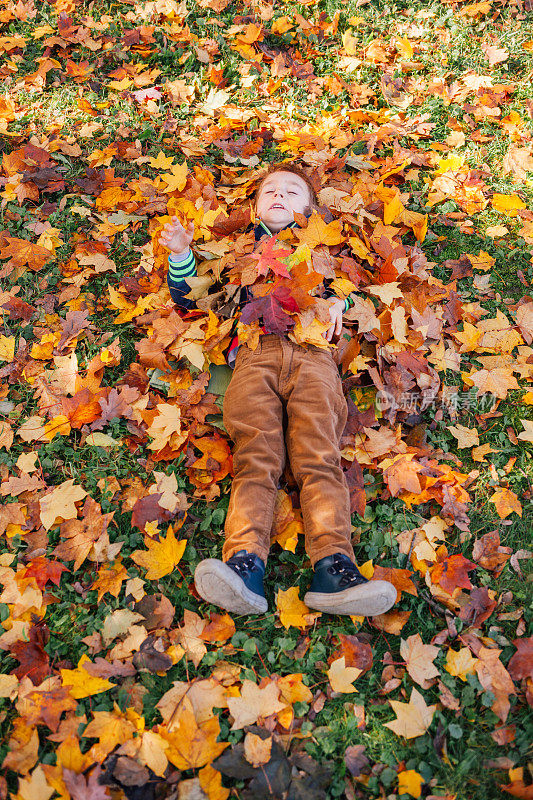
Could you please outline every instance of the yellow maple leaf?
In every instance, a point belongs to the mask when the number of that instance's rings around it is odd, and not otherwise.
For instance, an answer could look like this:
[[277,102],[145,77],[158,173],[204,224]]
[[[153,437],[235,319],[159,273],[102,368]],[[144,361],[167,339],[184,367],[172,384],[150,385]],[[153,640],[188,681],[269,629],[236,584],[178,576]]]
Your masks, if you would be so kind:
[[311,691],[302,681],[303,673],[294,673],[282,677],[277,680],[277,684],[280,689],[280,699],[283,701],[292,705],[296,702],[311,702],[313,696]]
[[23,716],[15,718],[9,740],[7,744],[8,752],[1,766],[5,769],[10,769],[22,775],[27,775],[29,770],[33,768],[38,758],[39,738],[37,731],[36,726],[32,724],[28,724]]
[[338,296],[342,298],[346,298],[350,294],[355,291],[357,288],[354,283],[346,278],[337,277],[331,282],[330,287]]
[[291,626],[297,627],[302,629],[311,625],[321,614],[321,612],[312,612],[299,597],[299,587],[292,587],[285,591],[279,589],[276,598],[276,605],[278,609],[281,624],[287,629]]
[[156,157],[151,157],[148,162],[151,167],[157,169],[171,169],[174,156],[166,156],[163,151],[160,150]]
[[113,80],[109,82],[108,87],[115,91],[120,92],[124,91],[128,89],[132,86],[133,82],[129,77],[125,76],[122,80]]
[[95,738],[99,739],[99,747],[95,748],[97,752],[92,751],[94,756],[100,756],[103,760],[111,750],[118,745],[122,744],[132,738],[138,727],[127,717],[133,710],[128,708],[128,712],[121,712],[120,708],[115,704],[113,711],[97,711],[93,712],[93,718],[84,730],[83,735],[87,737]]
[[18,794],[14,796],[15,800],[48,800],[55,793],[55,789],[47,782],[42,766],[38,764],[30,775],[19,778]]
[[227,800],[231,791],[222,785],[222,778],[221,773],[208,764],[198,772],[198,778],[199,784],[204,793],[209,800]]
[[221,754],[224,749],[228,746],[228,742],[218,742],[217,738],[220,733],[220,725],[217,717],[209,719],[200,725],[196,720],[191,702],[188,697],[184,696],[173,717],[173,727],[171,732],[164,726],[159,726],[156,733],[164,740],[167,745],[165,752],[166,758],[180,770],[202,767],[210,763]]
[[323,336],[330,326],[330,323],[322,323],[315,317],[309,325],[303,326],[300,319],[298,319],[294,328],[288,335],[289,339],[300,345],[307,344],[311,344],[324,349],[332,348],[334,346]]
[[493,503],[500,518],[504,519],[515,511],[521,518],[522,514],[522,507],[516,494],[510,490],[505,488],[497,490],[488,501]]
[[389,305],[396,299],[399,299],[403,297],[403,293],[399,288],[399,282],[390,282],[380,285],[368,285],[365,290],[371,294],[378,297],[384,304]]
[[215,716],[213,708],[227,708],[227,688],[211,677],[206,679],[198,679],[191,682],[175,681],[172,686],[159,701],[156,706],[169,730],[173,730],[175,712],[185,695],[191,702],[196,721],[200,724]]
[[469,352],[475,350],[483,335],[483,332],[473,325],[464,320],[462,331],[455,331],[452,336],[461,343],[460,352]]
[[455,426],[446,426],[447,428],[457,440],[457,446],[460,448],[470,448],[479,445],[479,435],[477,429],[471,429],[459,424]]
[[473,460],[479,462],[483,462],[485,456],[492,452],[498,452],[492,448],[490,444],[486,443],[477,447],[474,447],[471,452],[471,456]]
[[183,540],[177,541],[171,527],[169,527],[166,538],[161,538],[159,542],[147,536],[145,538],[145,544],[149,550],[145,551],[137,550],[132,553],[131,557],[134,562],[148,570],[145,577],[148,580],[157,580],[166,575],[170,574],[179,562],[184,552],[188,540]]
[[342,35],[342,43],[345,53],[349,56],[355,56],[359,54],[361,50],[361,46],[357,38],[353,36],[352,28],[348,28]]
[[231,730],[241,729],[245,726],[256,723],[258,719],[270,716],[283,710],[285,706],[279,699],[280,690],[276,683],[272,682],[261,688],[246,678],[242,684],[240,697],[228,697],[228,707],[234,720]]
[[485,271],[491,269],[495,262],[495,260],[490,254],[485,251],[481,250],[477,256],[469,254],[467,256],[471,263],[473,268]]
[[30,355],[33,358],[40,360],[47,360],[51,358],[55,347],[58,343],[61,337],[61,331],[44,334],[38,343],[33,344]]
[[186,185],[188,172],[188,166],[186,160],[181,164],[177,164],[173,166],[170,172],[161,174],[161,178],[167,185],[164,190],[165,192],[182,191]]
[[330,246],[340,244],[344,239],[342,231],[342,222],[339,220],[334,220],[327,224],[318,213],[314,213],[309,219],[306,229],[295,229],[295,233],[299,240],[300,244],[306,244],[312,250],[320,245],[326,245]]
[[400,653],[406,663],[408,672],[412,679],[424,688],[428,688],[432,685],[432,680],[439,675],[439,671],[435,666],[433,661],[439,653],[439,648],[433,645],[425,645],[419,633],[407,637],[407,640],[401,640]]
[[75,503],[87,496],[87,492],[79,485],[74,485],[74,479],[69,479],[53,489],[50,493],[41,498],[39,502],[41,522],[45,530],[49,530],[57,521],[61,522],[72,519],[77,518],[77,509]]
[[175,404],[162,403],[157,405],[157,410],[158,414],[154,418],[151,425],[147,429],[147,433],[154,440],[147,446],[154,451],[161,451],[167,444],[176,449],[184,442],[187,437],[187,433],[181,433],[181,417],[179,405]]
[[112,562],[104,564],[99,568],[97,577],[91,588],[98,591],[98,601],[99,603],[107,591],[115,597],[119,595],[123,581],[129,576],[119,557]]
[[491,393],[502,400],[507,397],[508,390],[520,388],[515,377],[512,373],[512,369],[503,367],[489,370],[483,369],[472,373],[465,377],[478,388],[478,396],[484,393]]
[[44,428],[44,437],[50,442],[57,434],[66,436],[70,433],[71,429],[70,423],[67,417],[60,413],[58,416],[54,417],[46,422]]
[[449,649],[446,658],[445,668],[453,677],[459,677],[462,681],[466,682],[466,676],[475,673],[475,666],[478,659],[473,657],[468,647],[463,647],[456,651]]
[[414,770],[404,770],[398,773],[398,779],[399,783],[398,790],[399,794],[405,793],[410,795],[415,798],[420,798],[424,781],[421,775]]
[[419,242],[423,242],[427,233],[428,225],[428,214],[422,214],[403,208],[399,216],[400,221],[412,229],[416,238]]
[[423,697],[414,687],[409,702],[405,703],[393,700],[389,701],[393,709],[397,716],[396,720],[383,724],[399,736],[403,736],[407,739],[418,737],[426,732],[430,725],[436,710],[436,705],[427,706]]
[[385,187],[382,183],[375,189],[374,193],[375,197],[382,201],[384,206],[383,217],[383,221],[385,225],[388,225],[394,221],[402,212],[404,208],[400,198],[400,193],[396,187]]
[[103,692],[115,687],[116,685],[108,680],[100,677],[93,676],[83,667],[87,663],[92,663],[87,655],[83,654],[80,659],[77,668],[73,670],[64,669],[60,669],[62,685],[68,688],[71,696],[75,699],[79,699]]
[[352,683],[363,671],[355,667],[347,667],[345,661],[345,655],[332,662],[327,672],[328,678],[333,691],[341,693],[353,693],[358,691]]

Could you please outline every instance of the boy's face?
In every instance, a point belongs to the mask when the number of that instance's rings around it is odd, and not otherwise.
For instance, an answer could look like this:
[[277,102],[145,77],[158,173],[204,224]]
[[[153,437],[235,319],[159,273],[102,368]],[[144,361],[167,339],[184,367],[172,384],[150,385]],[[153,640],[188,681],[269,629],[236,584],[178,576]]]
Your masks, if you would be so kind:
[[272,232],[276,233],[294,221],[294,212],[305,213],[311,205],[310,191],[304,180],[294,173],[283,171],[276,171],[267,177],[261,187],[256,200],[256,213],[265,223]]

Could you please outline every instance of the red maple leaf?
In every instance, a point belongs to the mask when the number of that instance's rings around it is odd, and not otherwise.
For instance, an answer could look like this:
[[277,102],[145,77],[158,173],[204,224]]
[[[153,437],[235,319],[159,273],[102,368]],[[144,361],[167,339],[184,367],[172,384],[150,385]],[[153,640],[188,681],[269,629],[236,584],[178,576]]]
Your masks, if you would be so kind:
[[266,276],[270,268],[276,275],[285,278],[290,278],[290,274],[287,269],[287,267],[280,259],[291,254],[291,250],[282,248],[274,249],[277,242],[275,235],[266,240],[260,253],[251,255],[258,260],[257,271],[259,275]]
[[283,334],[294,327],[295,319],[288,315],[285,311],[299,311],[298,306],[287,288],[278,286],[269,294],[247,303],[242,312],[241,319],[243,323],[248,324],[254,320],[262,319],[266,333]]
[[476,568],[476,564],[468,560],[461,554],[457,554],[446,557],[443,561],[436,564],[431,573],[432,582],[440,585],[450,596],[456,588],[472,589],[472,585],[468,577],[468,573]]
[[51,561],[43,556],[38,556],[32,560],[30,564],[23,570],[22,578],[35,578],[39,589],[42,590],[47,582],[50,581],[59,587],[61,575],[64,571],[69,571],[66,566],[57,561]]
[[31,628],[29,632],[29,641],[16,641],[9,646],[9,651],[21,664],[12,672],[20,679],[27,675],[37,687],[51,672],[48,653],[43,649],[49,638],[49,632],[45,623],[40,623]]

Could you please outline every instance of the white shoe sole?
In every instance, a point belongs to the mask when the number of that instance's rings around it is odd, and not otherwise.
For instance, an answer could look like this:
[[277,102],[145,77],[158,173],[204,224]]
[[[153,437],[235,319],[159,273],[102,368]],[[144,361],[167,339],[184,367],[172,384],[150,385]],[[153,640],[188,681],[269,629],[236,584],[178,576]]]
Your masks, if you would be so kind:
[[326,593],[308,592],[304,597],[304,602],[309,608],[332,614],[367,616],[375,616],[386,612],[396,603],[397,591],[392,584],[386,581],[377,580],[349,588],[337,593]]
[[195,571],[194,579],[197,591],[204,600],[228,611],[238,614],[252,614],[263,613],[268,610],[268,604],[266,600],[248,589],[242,579],[229,567],[223,562],[217,559],[206,559],[199,563]]

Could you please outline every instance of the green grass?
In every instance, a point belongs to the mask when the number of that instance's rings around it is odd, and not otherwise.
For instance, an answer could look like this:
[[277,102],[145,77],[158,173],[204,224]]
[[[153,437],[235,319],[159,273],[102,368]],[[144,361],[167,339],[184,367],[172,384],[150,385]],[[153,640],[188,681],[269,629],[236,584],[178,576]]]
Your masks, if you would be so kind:
[[[521,220],[497,214],[489,203],[483,212],[471,215],[474,233],[468,236],[448,215],[461,210],[452,196],[430,208],[425,205],[434,170],[424,158],[457,155],[485,182],[485,193],[518,193],[531,208],[533,184],[503,174],[502,161],[512,141],[499,120],[515,111],[523,123],[516,145],[528,146],[533,123],[525,107],[531,85],[533,23],[510,4],[492,4],[491,14],[472,20],[461,16],[462,6],[441,2],[322,1],[310,6],[288,1],[274,6],[272,21],[265,21],[265,45],[285,51],[297,47],[302,62],[311,59],[318,86],[334,72],[347,83],[368,86],[374,95],[359,110],[382,116],[353,126],[357,141],[335,154],[366,154],[372,145],[374,158],[393,157],[399,147],[412,152],[422,160],[417,181],[399,183],[409,209],[429,214],[429,234],[422,248],[436,277],[448,285],[451,273],[444,262],[484,250],[496,259],[490,274],[490,293],[480,294],[471,275],[456,281],[463,303],[480,303],[491,319],[499,309],[513,322],[512,306],[529,293],[533,274],[531,248],[520,235]],[[398,793],[398,770],[414,769],[424,777],[423,796],[454,796],[456,800],[496,800],[505,795],[499,785],[509,783],[508,772],[489,763],[502,757],[525,769],[530,760],[531,722],[523,691],[513,698],[509,722],[516,725],[516,740],[500,747],[490,735],[499,722],[491,708],[493,698],[471,674],[465,682],[451,676],[444,667],[447,646],[464,646],[458,638],[443,644],[435,661],[442,681],[462,705],[456,713],[440,705],[426,734],[407,741],[383,726],[394,718],[389,700],[407,701],[415,685],[404,669],[399,642],[418,632],[427,645],[446,628],[444,605],[434,604],[421,573],[413,573],[419,596],[403,595],[397,609],[412,612],[400,636],[385,633],[368,623],[324,616],[306,631],[283,628],[273,610],[261,618],[236,618],[236,634],[226,643],[211,643],[197,670],[183,658],[164,673],[140,672],[113,691],[78,700],[77,717],[139,704],[148,730],[162,720],[155,705],[174,682],[210,676],[217,661],[239,664],[242,680],[301,672],[314,695],[324,691],[327,701],[317,713],[309,703],[295,704],[295,715],[304,737],[285,744],[290,752],[300,749],[333,769],[327,798],[344,797],[347,776],[353,797],[407,800]],[[82,42],[47,50],[46,37],[33,38],[36,26],[58,27],[56,10],[49,3],[38,4],[36,16],[0,24],[0,36],[24,35],[27,45],[0,75],[20,111],[0,145],[6,155],[30,143],[48,148],[66,184],[65,193],[41,193],[38,202],[1,198],[0,225],[13,237],[36,241],[31,223],[46,222],[58,229],[64,242],[42,270],[0,279],[2,292],[18,285],[18,297],[35,307],[68,286],[63,272],[80,241],[94,239],[97,223],[94,195],[78,187],[76,179],[84,179],[91,153],[120,141],[141,142],[141,162],[114,157],[106,169],[126,187],[141,175],[154,179],[159,172],[143,161],[161,151],[183,163],[179,133],[195,136],[206,151],[186,158],[188,165],[219,170],[244,166],[225,162],[222,150],[206,138],[210,126],[229,127],[216,116],[203,115],[197,108],[214,88],[192,45],[171,32],[168,23],[145,7],[102,1],[91,6],[80,3],[71,15],[76,26],[89,14],[96,25],[105,13],[112,17],[107,29],[91,28],[91,37],[106,36],[105,47],[93,51]],[[49,487],[73,477],[114,518],[109,530],[110,542],[124,542],[120,553],[130,578],[145,576],[130,557],[145,541],[119,498],[106,495],[97,485],[101,479],[137,479],[149,487],[154,469],[175,474],[191,505],[180,535],[189,541],[177,571],[145,585],[147,594],[163,593],[176,608],[175,628],[187,608],[205,618],[212,609],[192,595],[192,574],[200,559],[219,556],[231,482],[227,477],[220,484],[220,497],[209,503],[197,498],[186,473],[188,453],[174,462],[154,461],[146,442],[138,443],[126,421],[113,420],[103,431],[124,443],[117,449],[83,446],[80,431],[39,446],[40,464]],[[512,444],[507,429],[521,433],[521,419],[533,420],[533,406],[520,402],[532,384],[520,379],[520,387],[497,405],[501,416],[483,421],[484,399],[471,394],[455,420],[447,413],[438,421],[431,407],[420,416],[428,446],[458,460],[458,472],[480,471],[470,487],[470,536],[451,527],[446,542],[449,552],[471,558],[473,541],[496,529],[503,545],[517,551],[531,546],[533,449],[530,443]],[[310,132],[319,131],[323,115],[354,106],[346,88],[335,97],[325,89],[311,101],[307,83],[289,75],[271,99],[257,88],[270,77],[269,61],[256,61],[256,83],[246,87],[242,79],[243,57],[234,50],[228,32],[238,16],[253,15],[255,6],[232,3],[219,13],[189,1],[187,24],[198,48],[213,38],[220,48],[212,63],[222,70],[235,107],[257,109],[259,117],[220,133],[234,139],[258,127],[308,125]],[[47,584],[50,599],[45,620],[51,635],[45,647],[56,670],[75,665],[88,648],[82,639],[101,630],[105,618],[116,609],[132,607],[122,590],[117,599],[107,592],[99,602],[93,586],[99,564],[87,560],[76,573],[65,572],[59,587]],[[122,279],[130,276],[149,237],[147,217],[136,230],[99,235],[118,271],[92,277],[80,288],[94,306],[94,337],[80,339],[76,349],[81,372],[101,348],[100,336],[108,332],[121,343],[121,365],[105,370],[101,386],[115,386],[139,358],[134,346],[147,332],[134,322],[115,325],[117,311],[108,307],[106,287],[120,288]],[[364,518],[352,516],[357,561],[410,569],[407,553],[400,553],[397,537],[440,513],[440,504],[430,500],[409,510],[400,499],[386,496],[381,472],[364,467],[368,503]],[[476,632],[452,614],[458,635],[482,636],[502,649],[501,662],[506,666],[515,651],[512,640],[532,633],[531,561],[521,559],[522,576],[507,562],[499,578],[479,567],[470,577],[475,586],[485,586],[506,600]],[[144,108],[128,93],[109,89],[110,73],[121,67],[159,70],[152,83],[160,87],[179,78],[195,88],[194,104],[171,105],[165,93],[154,112]],[[372,645],[374,666],[357,680],[358,693],[332,697],[326,672],[340,633],[357,633]],[[298,585],[302,597],[311,579],[310,564],[300,541],[295,555],[274,545],[266,573],[269,607],[274,610],[276,590]],[[477,113],[475,88],[464,99],[448,101],[429,87],[431,81],[462,82],[475,73],[510,88],[497,117]],[[349,73],[337,66],[344,32],[350,27],[362,53],[376,39],[391,56],[387,65],[363,60]],[[298,13],[315,24],[320,13],[332,18],[339,12],[338,32],[322,40],[296,26],[283,35],[269,33],[273,20]],[[14,426],[37,411],[35,387],[22,376],[11,384],[6,372],[1,389],[17,409],[8,415]],[[446,428],[457,423],[480,430],[480,444],[489,443],[496,451],[477,463]],[[524,515],[500,520],[490,499],[498,485],[507,485],[520,499]],[[3,335],[23,337],[30,347],[36,340],[34,326],[47,324],[43,307],[29,322],[4,315]],[[364,744],[369,762],[365,784],[349,779],[343,758],[347,745]],[[403,81],[415,101],[404,111],[382,96],[382,73]],[[153,26],[153,52],[145,56],[120,41],[127,32],[142,25]],[[8,698],[0,699],[0,760],[5,757],[17,710]],[[388,121],[407,121],[416,115],[435,125],[427,136],[385,131]],[[10,450],[0,450],[0,475],[16,474],[17,457],[34,446],[16,438]],[[415,65],[405,70],[392,57],[398,37],[413,42]],[[41,724],[38,762],[55,765],[57,747]],[[2,549],[24,565],[29,543],[17,533]],[[465,145],[439,151],[451,131],[450,118],[465,126]],[[490,68],[480,42],[506,47],[510,58]],[[220,710],[221,739],[234,745],[244,739],[243,731],[232,731],[227,711]],[[74,82],[66,72],[67,59],[95,68],[88,81]],[[60,62],[47,73],[44,85],[32,85],[31,76],[45,56]],[[277,141],[268,141],[259,155],[264,165],[281,157]],[[383,671],[390,662],[397,668],[400,684],[388,693]],[[459,372],[440,372],[441,383],[466,391]],[[51,147],[55,137],[81,147],[80,157]],[[233,797],[245,798],[245,781],[223,778]],[[1,672],[10,673],[19,663],[6,651],[0,651]],[[510,229],[505,238],[493,240],[484,232],[499,223]],[[480,366],[477,352],[463,354],[461,371]],[[441,702],[437,685],[421,691],[428,704]],[[523,621],[499,619],[498,613],[523,608]],[[359,728],[352,704],[365,706],[366,727]],[[47,557],[60,540],[57,526],[48,533]],[[18,782],[14,772],[7,772],[9,790],[15,798]],[[72,211],[74,204],[88,207],[92,216],[83,218]],[[79,97],[96,109],[96,117],[78,106]],[[78,732],[83,753],[95,742]],[[309,648],[299,658],[295,651],[307,635]],[[0,602],[0,620],[9,619],[9,605]],[[160,783],[160,797],[172,797],[172,788]],[[64,319],[67,304],[52,309]],[[469,131],[490,138],[475,142]],[[275,104],[277,111],[263,112],[266,103]],[[504,469],[512,457],[517,459],[508,474]],[[90,658],[107,657],[107,647]],[[97,123],[93,136],[85,126]],[[152,392],[151,404],[162,400]]]

